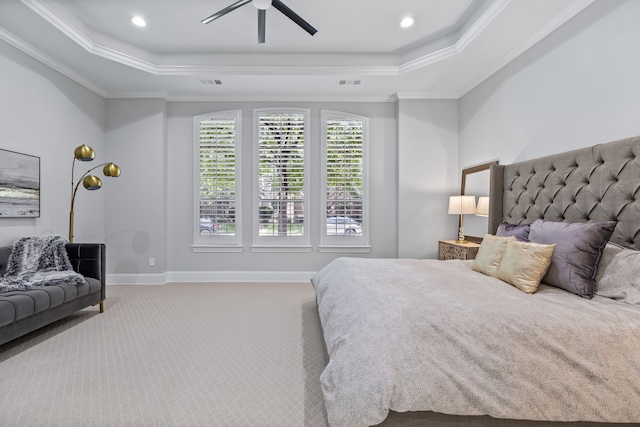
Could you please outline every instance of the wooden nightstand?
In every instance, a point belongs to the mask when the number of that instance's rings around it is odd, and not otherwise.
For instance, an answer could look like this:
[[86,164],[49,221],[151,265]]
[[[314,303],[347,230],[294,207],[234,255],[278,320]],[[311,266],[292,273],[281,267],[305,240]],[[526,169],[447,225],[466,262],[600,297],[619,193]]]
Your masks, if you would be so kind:
[[457,259],[462,260],[470,260],[474,259],[478,251],[480,244],[471,242],[463,244],[458,243],[454,240],[440,240],[438,243],[438,260],[445,260]]

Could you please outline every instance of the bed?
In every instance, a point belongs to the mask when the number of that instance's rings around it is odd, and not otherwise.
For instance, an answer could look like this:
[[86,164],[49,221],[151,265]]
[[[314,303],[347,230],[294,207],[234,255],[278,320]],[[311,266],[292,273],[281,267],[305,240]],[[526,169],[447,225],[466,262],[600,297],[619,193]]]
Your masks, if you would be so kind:
[[485,237],[475,261],[341,258],[331,262],[312,278],[329,361],[320,378],[331,427],[382,425],[476,425],[481,426],[606,425],[640,423],[640,180],[640,136],[523,162],[492,167],[489,230],[493,236]]

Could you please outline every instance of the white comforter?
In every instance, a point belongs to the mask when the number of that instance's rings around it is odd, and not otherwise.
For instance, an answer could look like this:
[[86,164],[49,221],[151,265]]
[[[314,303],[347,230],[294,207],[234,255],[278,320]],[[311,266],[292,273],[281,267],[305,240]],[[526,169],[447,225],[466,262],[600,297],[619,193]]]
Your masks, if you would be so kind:
[[543,284],[534,295],[525,294],[510,285],[472,270],[470,261],[456,261],[340,258],[330,263],[312,279],[330,361],[320,378],[330,424],[334,427],[353,427],[374,425],[384,421],[389,411],[429,411],[461,415],[488,415],[499,418],[564,421],[640,422],[640,308],[601,297],[588,300]]

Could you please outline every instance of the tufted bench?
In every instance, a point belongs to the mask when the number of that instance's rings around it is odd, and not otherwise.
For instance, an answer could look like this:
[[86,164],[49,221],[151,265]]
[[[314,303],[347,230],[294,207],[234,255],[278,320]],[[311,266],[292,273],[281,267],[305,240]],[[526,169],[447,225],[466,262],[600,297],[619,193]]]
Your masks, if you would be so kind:
[[[106,248],[104,244],[82,243],[68,243],[66,248],[69,259],[74,269],[85,277],[85,283],[78,285],[63,285],[47,286],[33,290],[0,293],[0,345],[62,318],[68,315],[91,305],[100,304],[100,312],[104,312],[103,302],[105,298],[105,254]],[[5,274],[9,256],[11,252],[11,247],[1,247],[0,252],[0,274]]]

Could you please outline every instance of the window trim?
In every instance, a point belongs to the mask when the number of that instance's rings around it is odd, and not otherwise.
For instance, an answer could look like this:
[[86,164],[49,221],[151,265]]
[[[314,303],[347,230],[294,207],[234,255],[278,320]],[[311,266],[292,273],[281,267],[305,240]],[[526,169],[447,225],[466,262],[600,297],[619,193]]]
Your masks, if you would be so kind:
[[[311,139],[309,130],[310,126],[310,109],[289,107],[268,107],[253,109],[253,130],[254,134],[252,147],[253,157],[252,167],[253,175],[252,214],[253,242],[251,248],[251,252],[311,252],[310,237],[310,224],[312,224],[309,206],[311,201],[310,188],[310,165],[309,158]],[[304,217],[303,222],[304,232],[303,236],[259,236],[259,210],[260,178],[259,165],[259,119],[261,114],[302,114],[304,118],[304,140],[303,153],[304,183],[303,187],[304,195]]]
[[[193,178],[194,189],[193,196],[193,208],[192,223],[193,241],[191,246],[192,252],[240,252],[244,250],[242,244],[242,217],[243,213],[242,206],[242,110],[228,110],[199,115],[194,117],[193,127],[194,131],[193,158],[194,165]],[[200,135],[200,122],[204,120],[235,120],[235,225],[235,236],[221,236],[215,235],[201,236],[199,232],[200,214]]]
[[[369,117],[340,111],[328,110],[321,110],[321,173],[321,215],[320,226],[321,230],[319,252],[338,252],[361,253],[368,253],[372,250],[369,243],[370,239],[369,182]],[[327,188],[328,184],[327,175],[327,154],[328,144],[327,125],[330,120],[351,120],[362,121],[363,125],[362,156],[363,194],[362,216],[363,220],[361,224],[362,236],[330,236],[326,234],[326,222]]]

